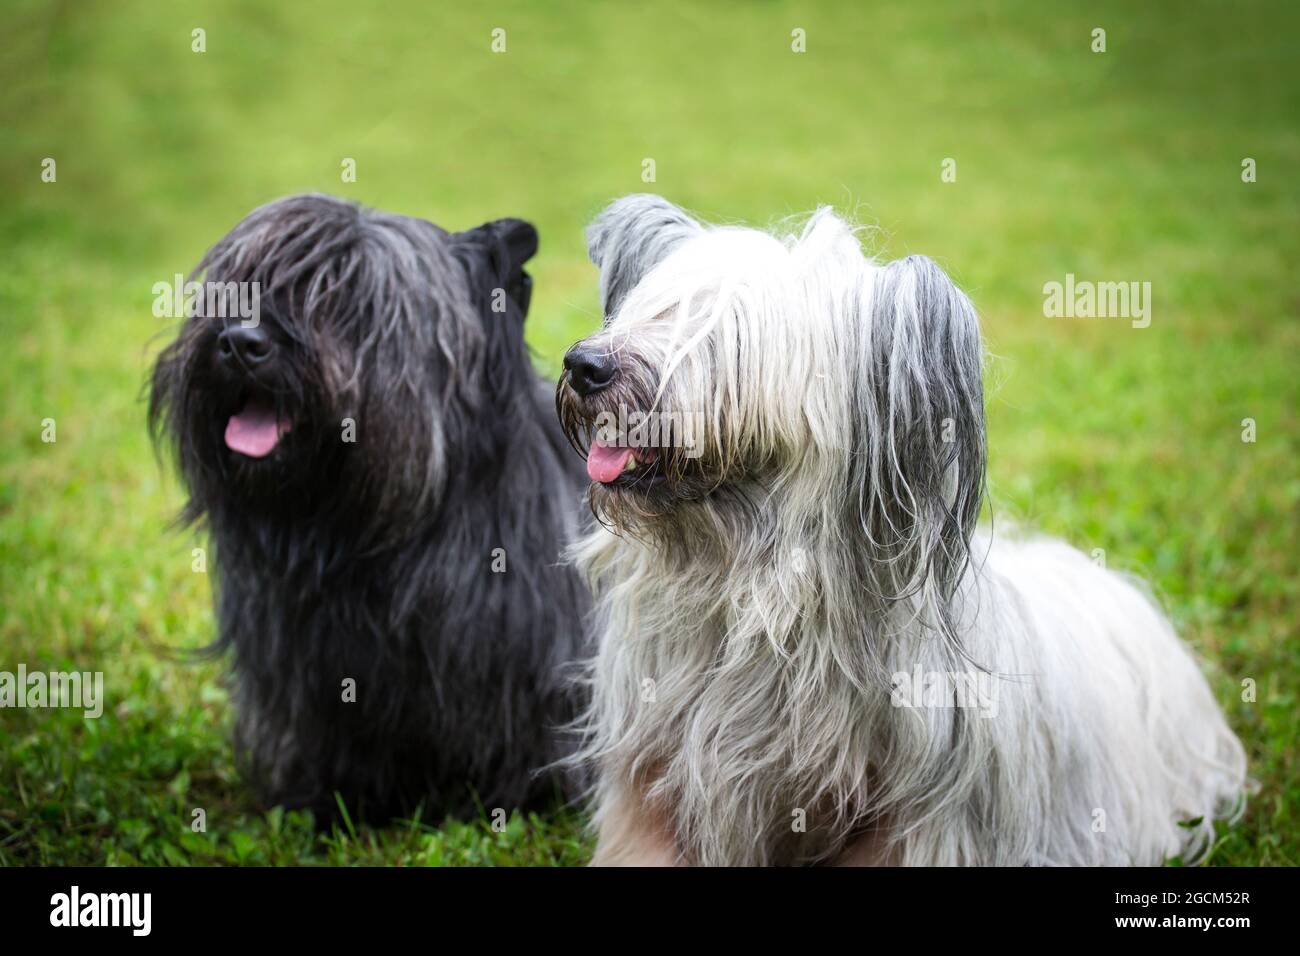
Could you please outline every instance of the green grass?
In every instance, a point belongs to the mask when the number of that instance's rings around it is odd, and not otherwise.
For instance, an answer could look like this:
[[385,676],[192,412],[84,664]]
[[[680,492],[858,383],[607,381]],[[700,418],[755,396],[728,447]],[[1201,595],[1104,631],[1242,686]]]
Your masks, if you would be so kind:
[[[17,0],[0,12],[0,186],[0,383],[0,668],[104,670],[109,705],[99,721],[65,710],[0,710],[0,863],[579,863],[591,849],[576,817],[513,818],[503,834],[481,822],[335,831],[317,838],[303,817],[258,811],[234,772],[227,740],[230,714],[218,667],[180,659],[213,635],[207,578],[189,570],[195,535],[166,529],[181,497],[174,479],[154,461],[145,433],[140,385],[168,330],[150,314],[151,284],[187,270],[250,207],[292,191],[323,190],[460,229],[503,214],[533,219],[543,235],[529,335],[544,371],[597,320],[594,271],[584,258],[582,223],[613,196],[650,188],[709,217],[765,223],[828,201],[859,217],[882,256],[924,251],[944,264],[979,305],[993,361],[989,401],[994,514],[1036,525],[1153,579],[1181,630],[1213,667],[1212,680],[1261,786],[1244,821],[1220,840],[1215,864],[1300,864],[1296,517],[1300,511],[1297,263],[1300,259],[1300,72],[1293,48],[1300,15],[1286,3],[1093,4],[1074,14],[1034,2],[934,5],[727,3],[713,5],[520,3],[483,11],[476,5],[314,3],[303,8],[247,2],[43,4]],[[1041,286],[1070,272],[1081,278],[1152,282],[1152,327],[1136,331],[1124,320],[1044,319]],[[490,30],[507,28],[507,54],[489,53]],[[340,183],[341,158],[357,159],[358,182]],[[1088,50],[1094,26],[1108,29],[1106,54]],[[1258,183],[1240,182],[1242,157],[1258,161]],[[792,28],[807,30],[807,54],[790,52]],[[207,53],[190,52],[192,28],[207,29]],[[57,183],[39,181],[45,156],[57,159]],[[206,809],[207,833],[190,832],[192,808]],[[940,183],[943,158],[957,159],[957,182]],[[1241,442],[1241,420],[1257,421],[1258,441]],[[57,443],[41,442],[44,418],[57,420]],[[656,160],[657,183],[640,180],[645,157]],[[1243,679],[1257,682],[1255,702],[1242,701]]]

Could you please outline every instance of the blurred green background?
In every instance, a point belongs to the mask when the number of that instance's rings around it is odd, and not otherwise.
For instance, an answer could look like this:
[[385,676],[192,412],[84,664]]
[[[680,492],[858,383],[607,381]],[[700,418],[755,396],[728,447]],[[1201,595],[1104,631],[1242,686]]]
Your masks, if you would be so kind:
[[[884,257],[921,251],[939,260],[978,303],[992,357],[988,391],[993,515],[1049,530],[1153,580],[1181,630],[1200,651],[1261,786],[1244,822],[1221,838],[1214,863],[1297,864],[1298,850],[1297,444],[1300,172],[1300,13],[1289,3],[1051,4],[799,4],[451,3],[7,2],[0,13],[0,240],[0,422],[0,668],[105,670],[108,708],[100,721],[73,711],[0,710],[0,863],[579,863],[590,851],[577,814],[512,819],[504,834],[479,821],[312,833],[305,818],[255,808],[232,768],[220,667],[178,659],[213,636],[207,577],[189,570],[196,534],[166,529],[181,495],[147,444],[140,387],[170,328],[151,315],[152,284],[186,270],[251,207],[294,191],[320,190],[461,229],[504,214],[532,219],[543,237],[529,328],[540,369],[553,374],[564,348],[596,324],[595,271],[586,261],[581,227],[608,199],[652,189],[706,217],[762,224],[830,202],[872,228],[867,242]],[[1065,278],[1152,282],[1153,321],[1044,318],[1042,285]],[[193,807],[207,810],[207,833],[189,831]],[[506,29],[506,53],[491,53],[491,30]],[[340,182],[343,158],[356,159],[356,183]],[[57,182],[41,182],[43,158],[57,160]],[[1242,183],[1243,158],[1256,160],[1258,182]],[[1106,29],[1106,53],[1091,52],[1093,28]],[[44,418],[57,420],[57,442],[41,441]],[[956,182],[940,182],[943,159],[956,160]],[[193,29],[206,30],[206,53],[191,52]],[[791,52],[793,29],[806,30],[806,53]],[[641,181],[643,159],[655,160],[657,182]],[[1241,441],[1245,418],[1256,421],[1257,441]]]

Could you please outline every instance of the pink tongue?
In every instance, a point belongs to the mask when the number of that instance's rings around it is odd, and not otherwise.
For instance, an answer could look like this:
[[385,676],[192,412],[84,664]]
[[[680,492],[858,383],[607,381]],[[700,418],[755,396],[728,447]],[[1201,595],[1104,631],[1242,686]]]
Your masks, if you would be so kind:
[[588,455],[587,466],[589,477],[594,481],[605,483],[613,482],[622,472],[629,458],[633,452],[632,448],[609,447],[602,445],[597,441],[593,441]]
[[255,458],[265,457],[274,449],[282,435],[289,430],[289,424],[278,420],[272,408],[249,406],[229,419],[225,433],[225,442],[230,449],[244,455]]

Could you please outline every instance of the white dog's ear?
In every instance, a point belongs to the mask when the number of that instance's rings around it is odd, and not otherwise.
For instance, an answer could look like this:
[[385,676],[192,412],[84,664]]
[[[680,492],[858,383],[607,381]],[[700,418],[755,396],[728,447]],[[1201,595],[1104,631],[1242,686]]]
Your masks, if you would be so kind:
[[859,374],[855,384],[853,488],[857,489],[859,518],[882,597],[891,600],[918,594],[944,609],[969,559],[969,546],[983,498],[986,458],[982,379],[982,350],[976,313],[971,302],[931,259],[913,256],[874,270],[862,293],[865,307],[854,325],[864,338],[854,350]]
[[587,228],[586,234],[590,259],[600,268],[600,294],[606,320],[614,315],[626,296],[648,272],[685,240],[701,232],[702,226],[679,208],[661,197],[650,194],[635,194],[618,199],[605,208]]

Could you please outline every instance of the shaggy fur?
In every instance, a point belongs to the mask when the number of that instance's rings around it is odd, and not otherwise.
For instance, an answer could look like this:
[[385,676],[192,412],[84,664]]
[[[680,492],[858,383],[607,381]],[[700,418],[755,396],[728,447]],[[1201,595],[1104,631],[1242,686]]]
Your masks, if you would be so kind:
[[[703,225],[656,196],[631,196],[611,204],[588,231],[592,259],[600,266],[607,325],[573,350],[556,401],[572,443],[587,449],[597,416],[620,405],[704,418],[703,454],[690,458],[676,445],[637,450],[631,469],[591,488],[592,507],[605,524],[576,547],[576,559],[597,596],[598,648],[586,756],[596,767],[597,861],[744,865],[834,862],[930,864],[1157,864],[1174,855],[1195,858],[1212,837],[1212,819],[1234,813],[1242,804],[1245,757],[1192,657],[1143,587],[1055,541],[976,530],[986,470],[980,343],[973,306],[933,262],[919,256],[882,265],[864,256],[851,228],[823,208],[794,236]],[[986,684],[997,707],[971,708],[946,684],[917,698],[909,687],[911,674]],[[575,355],[605,357],[618,369],[607,388],[581,395],[571,386]]]
[[[560,781],[533,771],[567,752],[554,728],[572,719],[581,701],[564,666],[582,652],[580,623],[589,601],[575,574],[558,565],[561,547],[577,528],[583,485],[553,418],[550,391],[531,368],[522,329],[531,283],[522,265],[536,251],[537,235],[528,223],[503,219],[457,235],[417,219],[371,211],[325,196],[298,196],[254,210],[207,253],[195,273],[210,283],[260,283],[261,323],[275,352],[258,365],[220,360],[218,335],[239,321],[195,315],[160,357],[153,374],[150,416],[155,439],[173,445],[189,495],[183,519],[208,525],[214,554],[218,649],[232,652],[237,751],[267,800],[332,815],[337,791],[352,811],[378,820],[422,806],[426,818],[535,804],[555,795]],[[264,459],[238,454],[222,438],[230,418],[259,401],[291,428]],[[355,702],[344,702],[344,680],[355,680]]]

